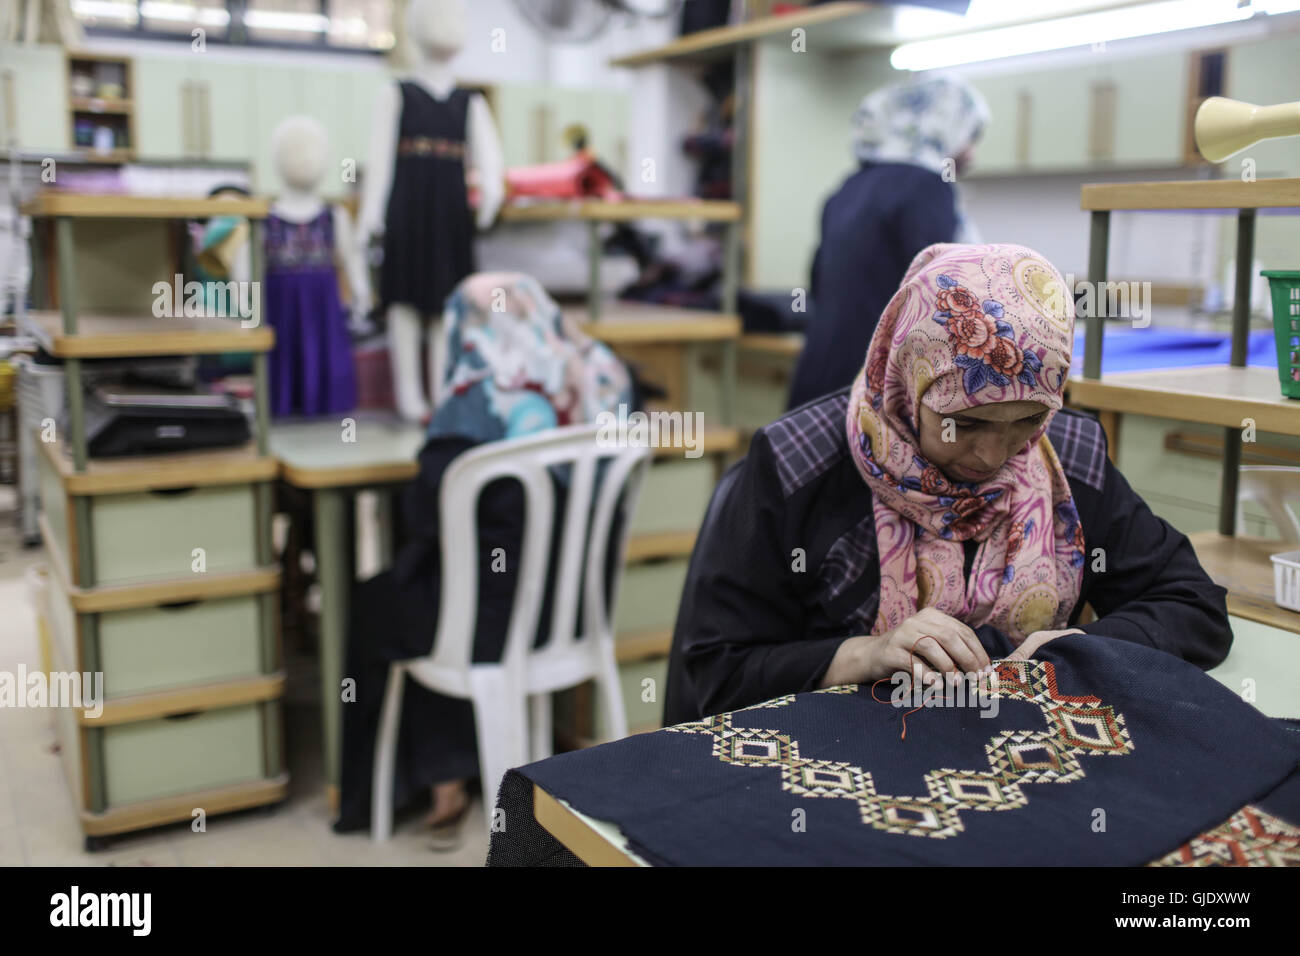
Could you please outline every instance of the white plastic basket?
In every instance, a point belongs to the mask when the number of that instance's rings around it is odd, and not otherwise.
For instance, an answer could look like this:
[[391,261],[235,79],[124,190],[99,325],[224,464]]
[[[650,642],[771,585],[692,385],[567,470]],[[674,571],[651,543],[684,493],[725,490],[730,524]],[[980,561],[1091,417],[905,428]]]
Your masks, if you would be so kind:
[[1284,608],[1300,611],[1300,550],[1294,550],[1269,556],[1274,568],[1275,603]]

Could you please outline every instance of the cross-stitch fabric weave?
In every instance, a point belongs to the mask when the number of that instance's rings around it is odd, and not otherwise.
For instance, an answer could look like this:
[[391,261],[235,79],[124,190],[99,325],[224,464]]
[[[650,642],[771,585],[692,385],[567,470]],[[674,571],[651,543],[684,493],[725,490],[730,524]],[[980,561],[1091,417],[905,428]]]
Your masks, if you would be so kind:
[[[515,802],[533,782],[591,818],[618,825],[634,852],[651,863],[687,865],[1187,865],[1300,862],[1300,734],[1284,729],[1193,665],[1153,649],[1097,635],[1070,635],[1043,645],[1032,662],[1003,662],[983,684],[986,697],[966,695],[969,706],[927,706],[907,716],[906,738],[900,739],[904,709],[891,705],[892,684],[863,685],[790,695],[732,712],[540,761],[511,773],[501,791]],[[494,836],[488,863],[523,862],[512,841],[528,835],[528,827],[509,826]],[[989,626],[976,631],[993,658],[1011,652],[1011,641]]]

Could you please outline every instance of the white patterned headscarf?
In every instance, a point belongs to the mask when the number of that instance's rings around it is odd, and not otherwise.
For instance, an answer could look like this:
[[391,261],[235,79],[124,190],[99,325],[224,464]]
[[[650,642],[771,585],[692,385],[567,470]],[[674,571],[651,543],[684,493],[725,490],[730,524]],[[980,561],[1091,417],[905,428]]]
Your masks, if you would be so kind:
[[551,428],[596,421],[599,414],[632,402],[631,378],[625,367],[605,345],[586,336],[532,277],[521,273],[474,273],[461,281],[446,300],[443,318],[443,348],[446,360],[441,397],[428,428],[428,437],[457,435],[483,442],[521,437]]
[[[979,139],[989,122],[990,111],[982,95],[968,83],[953,75],[937,73],[874,90],[863,99],[853,117],[855,155],[859,162],[897,162],[918,165],[942,176],[959,155]],[[979,242],[978,232],[965,216],[958,197],[957,209],[959,225],[954,241],[968,243]]]

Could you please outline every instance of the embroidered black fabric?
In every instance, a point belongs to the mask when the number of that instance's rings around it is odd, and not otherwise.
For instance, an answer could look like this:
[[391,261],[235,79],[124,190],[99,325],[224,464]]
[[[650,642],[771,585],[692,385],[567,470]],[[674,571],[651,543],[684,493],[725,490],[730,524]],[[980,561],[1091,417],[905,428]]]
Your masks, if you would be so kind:
[[503,813],[504,830],[492,832],[486,866],[493,867],[536,866],[567,867],[581,867],[585,865],[578,857],[567,849],[535,820],[533,805],[533,783],[525,777],[513,770],[505,774],[496,805]]

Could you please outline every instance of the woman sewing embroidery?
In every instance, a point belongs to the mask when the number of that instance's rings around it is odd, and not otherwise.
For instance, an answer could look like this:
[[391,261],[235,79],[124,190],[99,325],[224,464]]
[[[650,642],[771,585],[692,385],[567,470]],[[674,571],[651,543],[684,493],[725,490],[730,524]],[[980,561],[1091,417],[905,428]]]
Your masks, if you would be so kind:
[[[760,429],[697,546],[681,609],[665,709],[666,724],[747,706],[784,694],[884,678],[896,672],[974,673],[991,662],[972,629],[987,623],[1006,634],[1024,659],[1063,634],[1094,634],[1153,646],[1207,669],[1224,660],[1232,643],[1223,590],[1207,577],[1185,536],[1154,515],[1107,458],[1104,434],[1094,419],[1061,408],[1072,352],[1073,302],[1058,271],[1032,250],[1020,246],[935,244],[919,252],[883,313],[855,383]],[[1074,628],[1085,601],[1098,619]]]

